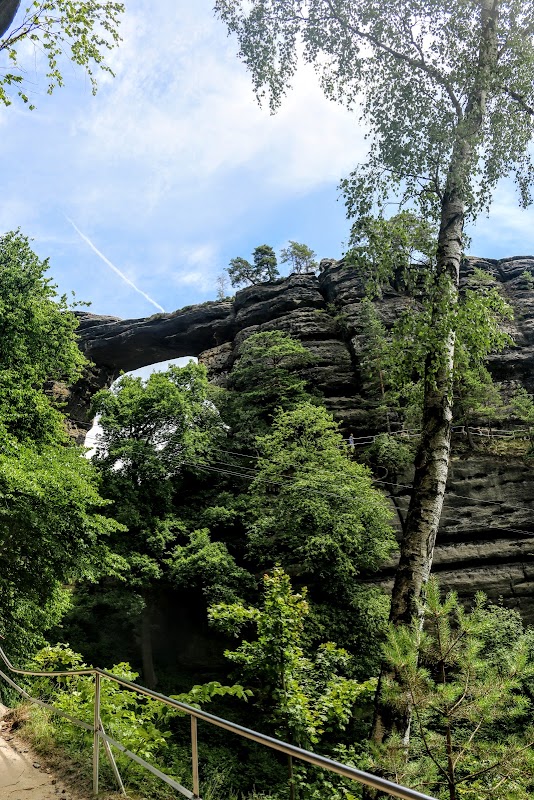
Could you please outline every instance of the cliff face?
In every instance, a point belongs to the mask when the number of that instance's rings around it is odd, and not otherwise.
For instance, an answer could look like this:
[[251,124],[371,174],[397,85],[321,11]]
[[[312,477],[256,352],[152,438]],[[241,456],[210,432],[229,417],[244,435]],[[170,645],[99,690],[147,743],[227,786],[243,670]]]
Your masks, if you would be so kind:
[[[233,302],[211,302],[144,319],[126,320],[80,313],[80,347],[96,365],[85,381],[75,388],[70,405],[70,416],[81,431],[87,428],[87,402],[92,392],[118,375],[121,370],[129,370],[171,358],[194,355],[206,365],[212,380],[224,385],[243,339],[258,331],[279,329],[302,341],[316,358],[308,373],[311,382],[324,393],[325,403],[346,431],[351,430],[355,436],[368,434],[372,402],[364,396],[360,364],[363,343],[360,302],[365,293],[363,281],[341,262],[323,260],[320,275],[295,275],[271,284],[250,287],[238,292]],[[447,498],[436,551],[434,570],[441,574],[443,583],[465,595],[482,588],[493,600],[502,596],[508,604],[518,606],[527,618],[534,622],[534,493],[531,468],[520,460],[478,452],[452,458]],[[467,259],[462,276],[463,282],[476,266],[493,275],[516,313],[510,330],[516,345],[491,360],[490,367],[497,380],[523,385],[530,392],[534,392],[534,293],[525,272],[534,277],[534,257],[495,260]],[[390,325],[407,304],[401,292],[389,291],[377,308],[385,324]],[[391,486],[388,491],[399,495],[398,505],[406,504],[406,489]],[[392,567],[384,572],[384,581],[392,575]]]

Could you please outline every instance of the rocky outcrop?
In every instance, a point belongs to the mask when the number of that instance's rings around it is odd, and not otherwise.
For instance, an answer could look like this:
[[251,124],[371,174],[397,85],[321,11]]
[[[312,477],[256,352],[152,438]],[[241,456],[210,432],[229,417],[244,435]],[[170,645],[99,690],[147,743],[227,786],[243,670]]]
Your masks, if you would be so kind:
[[[213,381],[224,386],[243,340],[257,331],[280,329],[301,340],[315,357],[307,377],[324,393],[325,403],[346,430],[360,436],[373,431],[372,402],[366,395],[360,371],[362,348],[361,298],[365,296],[365,280],[342,262],[324,260],[319,275],[292,275],[287,279],[238,291],[233,302],[211,302],[144,319],[126,320],[80,313],[80,346],[95,365],[71,396],[69,411],[81,431],[88,427],[87,400],[95,389],[107,384],[122,371],[181,356],[197,356],[206,366]],[[482,451],[470,456],[457,454],[452,461],[446,504],[435,557],[435,571],[440,573],[445,584],[466,594],[482,588],[494,599],[501,597],[518,607],[534,622],[534,492],[531,467],[519,460],[498,458]],[[510,328],[516,346],[491,359],[490,367],[497,380],[520,383],[534,393],[534,257],[518,257],[499,260],[467,259],[462,272],[463,284],[476,267],[493,275],[516,313]],[[401,291],[390,289],[377,307],[385,325],[389,327],[407,305],[407,299]],[[397,494],[400,506],[406,503],[406,490],[389,486],[388,492]]]
[[[368,401],[364,396],[359,367],[362,345],[360,302],[365,293],[365,280],[353,270],[334,260],[323,260],[320,275],[294,275],[270,284],[249,287],[238,292],[234,301],[214,301],[143,319],[123,320],[79,312],[79,335],[81,348],[96,367],[88,384],[97,386],[125,371],[173,358],[185,356],[197,356],[208,368],[212,380],[223,385],[243,339],[259,330],[280,329],[301,340],[316,358],[309,372],[310,380],[324,393],[328,407],[346,427],[362,433],[369,428]],[[498,380],[518,381],[534,392],[534,300],[530,281],[523,276],[534,273],[534,257],[518,257],[499,261],[472,259],[466,261],[462,275],[464,283],[476,266],[494,275],[515,310],[515,320],[509,327],[517,345],[491,360],[491,368]],[[377,307],[385,324],[389,327],[406,306],[407,300],[401,291],[389,290]],[[83,421],[83,403],[77,400],[77,418]],[[99,369],[104,372],[104,381],[97,376]]]

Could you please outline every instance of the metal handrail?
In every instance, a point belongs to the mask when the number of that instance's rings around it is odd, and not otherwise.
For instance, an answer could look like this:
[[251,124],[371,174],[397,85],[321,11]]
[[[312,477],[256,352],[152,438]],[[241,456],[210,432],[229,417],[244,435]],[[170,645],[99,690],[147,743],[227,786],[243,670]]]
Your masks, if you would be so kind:
[[[147,769],[190,800],[200,800],[197,735],[197,721],[201,720],[272,749],[329,771],[374,789],[405,800],[437,800],[430,796],[397,784],[386,779],[344,764],[232,722],[159,693],[128,680],[98,668],[58,671],[24,670],[13,666],[0,646],[0,656],[10,671],[17,674],[39,677],[51,677],[93,675],[95,683],[94,722],[92,726],[41,700],[32,697],[0,669],[0,677],[29,700],[67,719],[78,726],[93,731],[93,793],[98,795],[99,775],[99,744],[102,740],[120,789],[125,794],[124,788],[110,748],[110,744]],[[100,717],[100,684],[103,677],[147,697],[161,702],[190,716],[191,724],[193,793],[141,758],[127,749],[119,742],[105,733]]]

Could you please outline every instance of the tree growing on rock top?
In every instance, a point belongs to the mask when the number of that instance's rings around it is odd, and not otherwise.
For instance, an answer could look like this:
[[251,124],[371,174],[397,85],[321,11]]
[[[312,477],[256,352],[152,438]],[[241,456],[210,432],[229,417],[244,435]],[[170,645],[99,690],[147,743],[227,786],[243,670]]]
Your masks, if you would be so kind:
[[288,246],[281,251],[281,259],[282,263],[288,263],[290,266],[291,273],[301,274],[304,273],[314,273],[318,269],[318,265],[315,252],[305,244],[290,240]]
[[253,264],[241,257],[231,259],[230,264],[227,270],[232,286],[237,287],[243,285],[253,285],[276,280],[279,276],[279,272],[277,268],[277,259],[273,248],[265,244],[256,247],[253,252]]
[[[529,149],[534,130],[534,85],[531,78],[534,59],[534,5],[520,0],[443,1],[389,0],[379,3],[362,0],[217,0],[215,10],[239,41],[239,54],[250,70],[258,100],[268,99],[272,111],[276,111],[296,72],[300,53],[317,67],[324,92],[331,99],[354,108],[357,103],[370,133],[371,144],[368,161],[342,183],[349,215],[367,216],[375,203],[383,209],[392,192],[437,221],[436,266],[432,279],[431,340],[425,364],[422,434],[416,458],[412,493],[392,598],[391,619],[396,624],[409,623],[420,614],[419,600],[429,577],[444,498],[450,453],[455,351],[454,320],[459,297],[459,271],[463,251],[465,222],[489,206],[499,178],[514,175],[522,206],[530,203],[534,174]],[[382,740],[396,726],[407,735],[409,719],[394,721],[383,708],[376,719],[375,740]]]

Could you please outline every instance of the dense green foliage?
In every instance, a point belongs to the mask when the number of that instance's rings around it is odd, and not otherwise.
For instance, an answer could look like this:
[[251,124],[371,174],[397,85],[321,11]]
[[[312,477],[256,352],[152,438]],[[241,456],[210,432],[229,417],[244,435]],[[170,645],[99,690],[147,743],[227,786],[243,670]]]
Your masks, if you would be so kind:
[[75,316],[69,312],[66,297],[57,295],[55,287],[45,275],[48,265],[48,261],[40,261],[30,247],[29,240],[18,232],[10,232],[0,238],[0,436],[16,439],[21,442],[53,443],[64,437],[62,418],[51,401],[41,390],[47,382],[73,383],[80,374],[84,359],[77,346],[75,335],[77,324]]
[[[102,725],[107,734],[118,740],[129,750],[150,763],[156,763],[167,774],[187,786],[191,785],[190,754],[187,747],[178,744],[172,732],[186,721],[183,714],[152,699],[137,694],[110,680],[102,679],[100,705]],[[29,734],[35,744],[45,753],[54,747],[61,746],[86,774],[91,761],[92,733],[75,726],[60,717],[52,718],[40,708],[33,708],[29,724]],[[28,689],[64,712],[93,725],[94,681],[91,676],[30,679]],[[128,787],[142,791],[144,796],[159,798],[174,798],[176,792],[120,752],[114,754],[121,776]],[[83,669],[87,667],[80,654],[75,652],[67,645],[46,646],[36,653],[29,665],[32,669],[47,671]],[[213,698],[229,695],[246,701],[251,693],[239,685],[224,686],[216,681],[205,685],[191,687],[188,692],[173,696],[176,700],[197,707],[210,703]],[[139,676],[128,663],[122,662],[106,670],[117,676],[135,682]],[[107,759],[101,758],[101,776],[109,788],[117,788]],[[204,783],[206,793],[202,796],[209,796],[209,786]]]
[[[512,343],[512,339],[504,330],[505,323],[512,317],[512,309],[502,296],[492,278],[480,270],[476,270],[469,278],[457,306],[450,310],[451,321],[447,323],[455,332],[456,342],[453,372],[453,387],[455,398],[455,417],[457,422],[468,423],[474,418],[495,413],[500,403],[498,391],[494,384],[486,365],[487,355],[499,352]],[[443,333],[434,326],[430,304],[414,300],[393,328],[387,366],[384,370],[388,376],[391,401],[399,407],[405,407],[409,422],[420,418],[423,395],[422,383],[429,355]]]
[[522,800],[531,797],[534,786],[534,730],[532,726],[532,695],[534,640],[531,633],[524,633],[519,616],[496,607],[488,607],[483,596],[478,594],[473,608],[469,613],[463,609],[453,592],[442,601],[437,580],[430,580],[427,591],[424,632],[418,624],[408,628],[391,628],[385,653],[398,678],[382,688],[387,703],[400,707],[409,705],[412,710],[412,736],[407,750],[395,736],[375,757],[395,780],[446,800],[478,800],[482,797]]
[[58,621],[65,609],[67,600],[61,586],[77,578],[93,578],[99,572],[114,572],[116,565],[107,548],[107,537],[119,527],[113,520],[105,518],[102,513],[105,502],[98,493],[94,468],[83,456],[83,450],[69,443],[63,417],[54,399],[58,392],[44,392],[44,385],[71,383],[77,378],[84,362],[75,339],[76,319],[68,309],[66,298],[57,296],[54,285],[44,275],[49,264],[40,261],[31,249],[28,240],[19,233],[8,233],[0,239],[0,518],[0,544],[3,554],[3,565],[0,577],[0,626],[9,643],[10,654],[25,653],[43,641],[43,633]]
[[300,342],[277,330],[255,333],[243,341],[238,352],[238,358],[229,377],[229,391],[219,396],[219,405],[223,415],[230,425],[233,447],[256,450],[255,441],[257,436],[267,432],[277,410],[288,410],[300,402],[308,400],[310,396],[310,388],[302,373],[304,368],[313,363],[313,356]]
[[42,641],[42,632],[56,623],[64,605],[61,601],[61,585],[80,578],[93,579],[98,573],[114,571],[117,565],[107,548],[108,537],[119,527],[114,521],[103,516],[104,501],[99,494],[94,470],[78,449],[62,445],[48,445],[39,449],[25,445],[14,445],[0,452],[0,539],[4,556],[0,579],[1,593],[0,616],[2,628],[8,638],[10,653],[35,647],[36,642]]
[[[305,587],[300,594],[292,591],[289,577],[279,566],[263,577],[264,597],[260,607],[245,607],[242,603],[220,604],[209,608],[211,622],[220,629],[235,636],[245,633],[247,637],[236,650],[227,650],[225,656],[236,665],[236,672],[241,681],[252,687],[254,707],[273,728],[276,735],[286,741],[311,750],[321,742],[321,749],[335,758],[339,753],[339,739],[347,729],[359,707],[366,706],[374,692],[376,682],[371,680],[361,683],[349,677],[351,655],[331,642],[321,643],[312,656],[307,654],[306,620],[309,610]],[[334,788],[340,781],[331,776],[326,779],[308,766],[289,758],[288,763],[289,796],[303,800],[321,797],[326,789],[333,800],[345,796]],[[343,753],[344,758],[355,755],[350,746]],[[250,627],[255,629],[251,636]]]
[[245,284],[250,285],[273,281],[280,276],[277,267],[277,260],[273,248],[265,244],[256,247],[253,252],[253,264],[241,257],[231,259],[227,272],[233,287]]
[[89,77],[94,94],[98,88],[94,72],[95,67],[112,74],[110,68],[105,62],[105,53],[117,45],[120,39],[118,32],[120,16],[124,9],[123,3],[106,0],[43,0],[30,3],[17,27],[10,30],[0,42],[0,53],[4,56],[8,66],[0,77],[0,103],[10,105],[12,101],[11,87],[17,90],[18,97],[31,108],[35,108],[29,97],[31,92],[25,76],[24,59],[32,49],[44,58],[49,95],[57,87],[61,87],[64,82],[61,66],[62,57],[67,53],[73,63],[83,68]]
[[[400,556],[391,598],[391,620],[402,625],[419,616],[418,603],[429,577],[447,481],[450,455],[455,370],[462,357],[455,352],[459,321],[460,277],[465,222],[489,207],[499,179],[514,176],[523,207],[531,203],[534,180],[531,146],[534,133],[534,85],[531,79],[534,56],[534,7],[520,0],[451,3],[446,0],[372,2],[358,0],[216,0],[215,11],[237,39],[239,56],[249,69],[258,101],[268,100],[272,112],[277,110],[297,71],[301,58],[314,66],[326,97],[350,108],[358,107],[370,143],[365,160],[342,185],[349,217],[365,219],[377,206],[382,216],[390,201],[414,207],[423,219],[436,223],[435,258],[428,312],[427,346],[421,383],[421,433],[414,462],[411,497],[400,544]],[[396,724],[409,736],[409,711],[396,723],[378,701],[373,736],[387,738]],[[463,390],[480,394],[480,373]],[[468,410],[481,401],[463,403]]]
[[[192,363],[183,369],[172,368],[145,381],[124,376],[111,391],[102,391],[95,398],[94,409],[101,414],[102,435],[93,460],[101,478],[101,493],[114,503],[107,512],[122,523],[126,530],[113,532],[109,544],[116,562],[116,571],[95,584],[78,585],[74,608],[64,623],[66,633],[89,659],[107,660],[121,642],[121,649],[143,672],[143,683],[153,684],[158,680],[167,693],[188,685],[195,670],[161,660],[160,624],[178,642],[183,626],[201,639],[202,658],[209,661],[208,648],[221,656],[208,671],[203,667],[204,688],[196,689],[197,700],[213,696],[225,713],[238,714],[245,724],[258,727],[259,697],[226,711],[229,691],[219,689],[227,679],[228,666],[220,660],[227,642],[207,627],[207,607],[261,608],[263,573],[274,587],[278,563],[291,573],[298,593],[310,587],[303,617],[299,623],[298,652],[299,692],[317,732],[310,729],[310,743],[329,729],[324,745],[331,752],[350,747],[354,724],[362,734],[369,692],[357,693],[366,708],[347,726],[343,743],[332,732],[335,726],[333,718],[321,728],[321,695],[328,688],[329,697],[343,685],[346,720],[353,718],[350,687],[360,686],[376,670],[387,615],[387,598],[378,590],[361,581],[386,559],[394,546],[387,504],[373,487],[367,469],[351,461],[336,424],[316,398],[312,403],[301,370],[312,362],[307,349],[278,330],[251,335],[241,346],[227,390],[209,390],[204,369]],[[250,750],[250,764],[245,770],[214,733],[209,735],[210,752],[229,763],[224,785],[250,791],[252,784],[284,786],[285,777],[277,758]],[[277,717],[277,694],[262,694],[261,709],[265,712],[265,725]],[[295,770],[291,791],[308,782],[307,772]],[[217,772],[215,756],[207,757],[205,777]],[[341,671],[337,684],[329,684],[328,674],[337,664]],[[291,607],[289,579],[285,576],[280,589]],[[172,746],[185,747],[182,730],[178,725]],[[326,784],[318,783],[314,791],[324,791]]]
[[390,553],[394,542],[389,524],[390,510],[382,496],[372,487],[371,478],[366,468],[348,459],[335,423],[325,409],[308,403],[302,403],[292,410],[279,414],[274,421],[271,433],[257,440],[261,455],[258,464],[258,471],[252,485],[251,511],[254,522],[249,535],[249,546],[259,563],[266,565],[279,562],[292,573],[323,583],[332,597],[351,597],[354,579],[362,569],[374,570]]
[[331,642],[320,644],[312,661],[306,654],[305,621],[309,611],[305,588],[300,594],[292,592],[289,577],[279,566],[269,574],[263,575],[264,596],[261,608],[247,607],[240,603],[214,605],[209,610],[210,619],[215,626],[236,636],[245,628],[254,625],[257,630],[252,641],[246,639],[235,651],[227,650],[225,656],[234,663],[239,674],[253,689],[260,707],[270,719],[278,736],[299,746],[308,748],[315,744],[326,734],[335,734],[346,727],[354,712],[354,704],[361,695],[373,691],[373,681],[362,684],[339,673],[346,669],[351,659],[348,653]]
[[221,421],[208,397],[208,385],[204,367],[190,362],[185,368],[170,367],[166,373],[154,373],[146,380],[124,376],[113,390],[99,392],[94,399],[94,412],[100,414],[102,433],[94,461],[101,475],[102,492],[113,502],[112,513],[127,529],[113,538],[113,549],[124,565],[123,580],[108,587],[108,600],[131,605],[133,595],[138,595],[139,624],[145,679],[150,685],[156,684],[151,645],[151,614],[156,597],[163,589],[181,586],[192,589],[200,579],[200,589],[220,595],[231,591],[240,575],[222,542],[212,542],[206,529],[197,529],[184,514],[180,496],[185,487],[184,472],[194,470],[195,463],[221,438]]
[[[435,288],[432,283],[435,264],[431,227],[417,218],[413,213],[404,212],[386,221],[369,217],[354,226],[353,247],[347,257],[347,266],[359,272],[365,282],[365,295],[358,307],[358,329],[361,355],[360,368],[367,396],[376,400],[373,413],[376,426],[391,434],[392,423],[409,428],[420,428],[424,395],[424,379],[431,353],[435,351],[443,337],[443,330],[436,327],[433,314]],[[491,420],[505,414],[500,387],[494,383],[486,365],[488,355],[500,352],[514,342],[506,331],[506,324],[513,316],[511,307],[503,297],[492,276],[475,267],[465,282],[458,304],[450,309],[442,323],[454,331],[456,341],[453,367],[454,421],[458,424],[474,424],[482,419]],[[390,289],[403,293],[407,309],[387,328],[380,316],[376,299]]]
[[359,217],[352,225],[348,251],[345,257],[346,263],[357,271],[365,282],[366,293],[371,297],[380,296],[386,287],[391,286],[415,296],[428,293],[436,267],[436,234],[435,225],[412,211],[404,210],[388,219],[367,215]]
[[[357,463],[319,397],[310,394],[304,374],[314,363],[308,349],[279,330],[256,333],[242,341],[226,390],[210,388],[204,367],[193,363],[142,379],[125,376],[93,399],[103,432],[91,463],[68,441],[58,402],[39,387],[75,381],[84,363],[75,345],[75,318],[43,276],[46,265],[37,261],[24,238],[12,233],[4,238],[2,322],[6,340],[0,364],[6,389],[1,395],[0,531],[7,556],[2,576],[2,623],[9,634],[9,652],[16,656],[35,649],[53,623],[62,638],[74,637],[83,657],[64,646],[42,650],[34,662],[47,669],[80,665],[83,659],[105,663],[112,652],[131,658],[136,672],[126,663],[117,664],[118,673],[131,678],[142,668],[142,681],[193,704],[213,703],[214,711],[339,759],[389,771],[395,779],[429,788],[446,800],[509,789],[512,772],[516,800],[527,798],[531,751],[526,736],[534,680],[525,663],[533,643],[512,613],[479,605],[469,616],[452,597],[442,605],[437,588],[429,591],[428,629],[392,630],[385,652],[401,680],[388,682],[382,697],[394,707],[409,702],[417,710],[410,752],[397,748],[395,736],[382,748],[368,754],[363,744],[371,723],[371,701],[387,626],[388,598],[368,581],[395,549],[390,507],[373,485],[369,469]],[[346,800],[359,795],[346,782],[240,743],[235,750],[217,731],[207,731],[201,747],[201,776],[205,790],[241,798],[268,789],[271,800]],[[393,398],[401,415],[410,384],[417,387],[430,331],[420,282],[416,310],[387,331],[370,299],[362,300],[359,317],[366,346],[361,372],[389,421]],[[102,698],[104,727],[134,752],[159,764],[182,783],[189,785],[189,734],[184,718],[106,682]],[[467,375],[485,383],[485,355],[508,342],[499,327],[508,310],[493,286],[476,272],[456,313],[458,380],[467,398]],[[91,720],[93,692],[90,679],[38,682],[37,689],[67,712]],[[33,728],[85,759],[89,740],[63,723],[47,723],[38,711]],[[368,461],[399,471],[410,456],[388,435],[376,442]],[[199,654],[195,663],[180,660],[183,638],[194,633]],[[142,773],[122,758],[121,770],[130,785],[141,785]],[[163,636],[181,644],[171,660],[161,660]],[[458,755],[453,782],[446,757],[449,738]],[[516,395],[517,414],[529,415],[529,397]],[[446,647],[446,682],[434,669]],[[464,687],[469,672],[469,700],[459,702],[460,685]],[[400,250],[413,255],[408,236]],[[241,638],[238,646],[229,646],[230,635]],[[155,797],[167,792],[150,785]],[[409,284],[405,269],[397,279]]]

